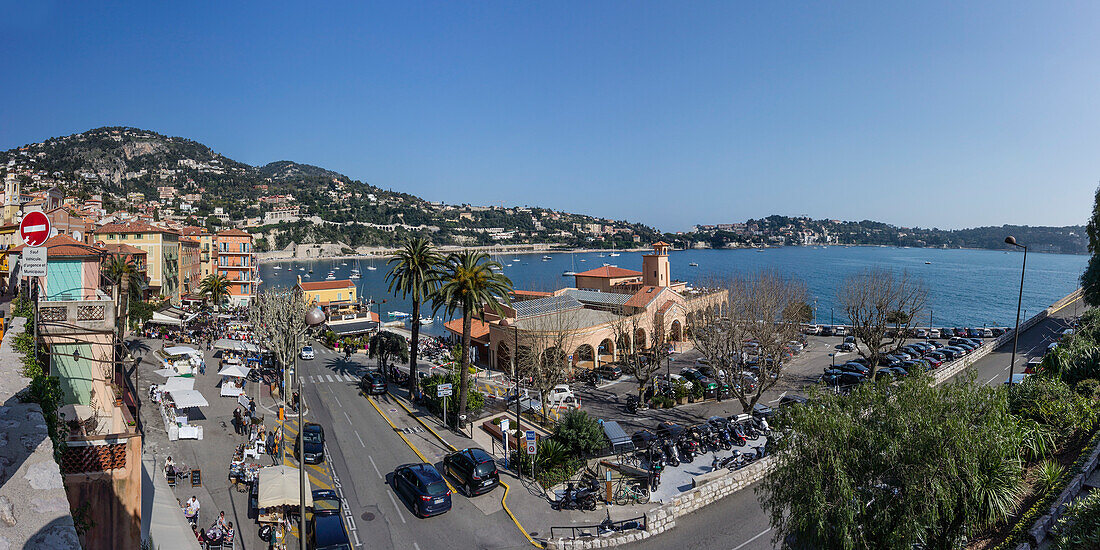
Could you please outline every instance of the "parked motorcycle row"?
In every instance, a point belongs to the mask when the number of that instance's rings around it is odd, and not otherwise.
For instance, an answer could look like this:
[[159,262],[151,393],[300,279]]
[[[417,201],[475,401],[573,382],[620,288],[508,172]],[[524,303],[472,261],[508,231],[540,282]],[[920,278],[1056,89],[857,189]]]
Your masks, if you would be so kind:
[[[765,417],[758,415],[735,415],[730,417],[712,416],[706,422],[687,427],[671,422],[664,422],[658,425],[655,431],[639,430],[633,434],[632,439],[643,464],[656,473],[652,489],[656,489],[660,475],[665,465],[675,467],[685,463],[691,463],[699,456],[745,446],[751,441],[768,434],[770,430]],[[719,466],[736,469],[766,455],[766,442],[748,452],[735,451],[732,457]]]

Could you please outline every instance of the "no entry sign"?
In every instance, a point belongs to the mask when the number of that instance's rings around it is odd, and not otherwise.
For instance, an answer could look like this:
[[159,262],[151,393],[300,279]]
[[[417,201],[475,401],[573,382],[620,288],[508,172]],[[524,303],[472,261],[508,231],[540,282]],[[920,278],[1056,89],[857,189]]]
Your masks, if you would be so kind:
[[20,224],[20,235],[25,245],[32,247],[39,247],[49,238],[51,227],[50,219],[43,213],[38,211],[26,213]]

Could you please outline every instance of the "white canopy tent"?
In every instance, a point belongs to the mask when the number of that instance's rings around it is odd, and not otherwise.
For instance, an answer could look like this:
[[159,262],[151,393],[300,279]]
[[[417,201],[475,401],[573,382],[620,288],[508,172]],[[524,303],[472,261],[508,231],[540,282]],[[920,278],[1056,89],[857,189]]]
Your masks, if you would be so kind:
[[173,369],[163,368],[165,369],[159,369],[153,372],[155,374],[168,378],[174,377],[178,375],[177,371]]
[[163,310],[154,312],[150,321],[151,323],[168,325],[181,326],[194,320],[198,315],[198,313],[189,313],[177,307],[170,307]]
[[217,374],[221,376],[225,376],[241,378],[247,377],[252,368],[238,364],[230,364],[220,370]]
[[164,348],[164,352],[171,355],[201,355],[201,352],[191,347],[190,346],[179,346],[175,346]]
[[[298,470],[285,465],[278,465],[260,469],[258,475],[258,485],[257,508],[268,508],[285,505],[294,506],[299,506],[301,501],[301,483]],[[305,505],[313,506],[310,483],[307,476],[306,481]]]
[[160,389],[169,392],[176,390],[194,390],[195,379],[191,377],[172,376],[166,382]]
[[168,392],[175,404],[177,409],[196,407],[205,407],[209,404],[205,398],[198,390],[190,389],[176,389]]
[[258,345],[239,340],[225,339],[218,339],[213,346],[215,349],[239,352],[260,353],[261,349]]

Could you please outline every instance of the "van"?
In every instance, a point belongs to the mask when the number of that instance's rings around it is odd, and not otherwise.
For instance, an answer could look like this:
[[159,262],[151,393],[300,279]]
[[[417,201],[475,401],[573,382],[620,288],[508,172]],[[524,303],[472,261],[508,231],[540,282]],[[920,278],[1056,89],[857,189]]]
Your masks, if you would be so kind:
[[844,336],[848,334],[848,330],[846,326],[842,325],[837,325],[834,330],[834,334],[838,336]]

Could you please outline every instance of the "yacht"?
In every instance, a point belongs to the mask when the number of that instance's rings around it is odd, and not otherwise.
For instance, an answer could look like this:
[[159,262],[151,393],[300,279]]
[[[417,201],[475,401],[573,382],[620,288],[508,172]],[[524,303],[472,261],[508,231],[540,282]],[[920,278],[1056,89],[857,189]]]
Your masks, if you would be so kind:
[[575,269],[575,258],[576,257],[571,254],[572,266],[572,268],[563,272],[563,276],[567,277],[576,275]]
[[373,259],[372,257],[367,267],[368,270],[373,271],[377,270],[377,266],[376,268],[373,264]]
[[404,312],[396,311],[392,311],[388,313],[389,316],[395,318],[403,318],[410,317],[410,314]]
[[543,255],[542,258],[544,260],[548,260],[552,259],[552,257],[548,255]]
[[281,266],[277,265],[275,265],[274,268],[276,270],[280,270],[282,269]]
[[699,264],[695,262],[691,262],[687,265],[689,265],[689,267],[698,267]]
[[433,323],[434,322],[434,318],[430,317],[426,318],[420,318],[419,320],[421,325],[428,325]]
[[520,263],[521,261],[521,259],[519,258],[513,258],[512,262],[513,261],[515,263]]
[[358,279],[361,277],[360,272],[357,268],[353,268],[349,277],[351,279]]
[[335,280],[336,276],[332,273],[330,273],[326,276],[325,280]]

